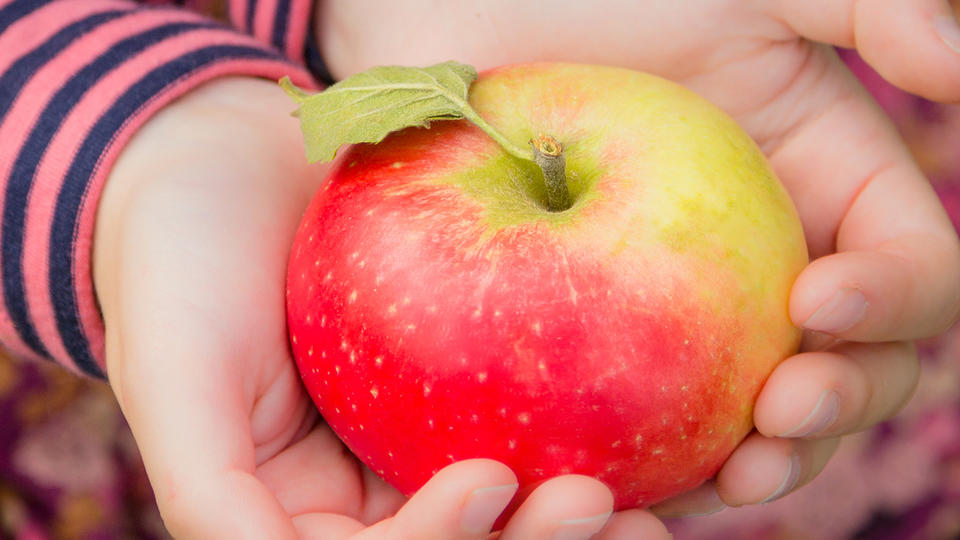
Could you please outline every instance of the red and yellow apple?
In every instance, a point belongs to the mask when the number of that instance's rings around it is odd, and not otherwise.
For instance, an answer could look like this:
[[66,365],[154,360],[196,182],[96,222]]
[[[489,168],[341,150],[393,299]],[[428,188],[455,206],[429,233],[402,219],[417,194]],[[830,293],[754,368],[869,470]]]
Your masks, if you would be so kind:
[[752,427],[752,407],[764,381],[778,362],[796,351],[800,334],[788,317],[788,294],[807,257],[802,229],[791,201],[754,143],[727,114],[681,86],[647,74],[608,67],[554,64],[503,67],[483,74],[470,89],[470,103],[479,114],[512,141],[525,142],[546,133],[562,143],[572,207],[561,211],[548,210],[542,172],[532,163],[512,157],[480,129],[461,119],[396,132],[378,145],[354,145],[342,157],[308,209],[293,245],[288,274],[288,316],[292,347],[306,387],[328,423],[358,458],[404,493],[412,493],[440,468],[457,460],[484,456],[504,462],[517,473],[524,491],[551,477],[571,472],[593,476],[611,486],[618,508],[647,506],[694,487],[712,476]]

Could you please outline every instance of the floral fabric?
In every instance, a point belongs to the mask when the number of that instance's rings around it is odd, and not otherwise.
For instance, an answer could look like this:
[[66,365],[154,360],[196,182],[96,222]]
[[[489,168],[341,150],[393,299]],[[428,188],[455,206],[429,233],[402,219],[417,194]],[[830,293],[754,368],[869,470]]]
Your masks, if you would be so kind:
[[[938,338],[920,344],[924,372],[916,396],[899,416],[869,431],[847,438],[825,471],[809,485],[783,499],[767,505],[726,510],[710,516],[672,521],[669,525],[676,538],[709,539],[747,538],[754,539],[947,539],[960,537],[960,326]],[[52,365],[17,363],[0,355],[0,538],[12,540],[166,538],[135,445],[108,388],[102,383],[76,377]],[[956,226],[960,227],[960,107],[934,104],[898,91],[884,82],[853,54],[844,53],[846,60],[898,126],[917,159],[935,187]]]

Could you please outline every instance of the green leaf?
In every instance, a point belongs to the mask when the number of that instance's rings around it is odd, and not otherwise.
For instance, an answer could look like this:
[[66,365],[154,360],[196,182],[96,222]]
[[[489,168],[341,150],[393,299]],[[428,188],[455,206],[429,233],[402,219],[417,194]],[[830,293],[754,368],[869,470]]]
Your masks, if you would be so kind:
[[345,144],[381,142],[389,133],[411,126],[426,127],[433,121],[477,116],[466,101],[470,86],[477,76],[476,70],[470,66],[453,62],[447,62],[424,68],[393,66],[380,66],[347,78],[318,93],[310,94],[297,87],[286,77],[279,82],[289,96],[301,106],[295,114],[299,117],[306,147],[307,159],[311,162],[332,160],[340,147]]

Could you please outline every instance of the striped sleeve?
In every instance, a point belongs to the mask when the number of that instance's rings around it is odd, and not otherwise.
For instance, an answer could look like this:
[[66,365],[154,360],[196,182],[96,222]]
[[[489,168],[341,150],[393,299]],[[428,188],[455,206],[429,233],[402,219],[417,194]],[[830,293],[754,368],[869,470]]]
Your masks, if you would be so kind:
[[0,0],[0,260],[2,304],[0,308],[0,343],[16,356],[54,360],[74,371],[97,377],[104,376],[104,330],[94,293],[91,272],[91,246],[97,202],[112,163],[135,131],[158,109],[203,82],[223,75],[245,75],[275,79],[288,74],[301,86],[316,86],[308,70],[263,42],[188,11],[170,7],[145,7],[123,0]]

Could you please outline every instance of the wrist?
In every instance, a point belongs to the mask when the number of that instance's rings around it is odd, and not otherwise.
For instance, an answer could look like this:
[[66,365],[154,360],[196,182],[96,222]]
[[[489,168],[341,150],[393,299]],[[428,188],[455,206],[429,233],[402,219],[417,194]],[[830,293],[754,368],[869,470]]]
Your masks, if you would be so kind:
[[[127,262],[142,255],[142,250],[167,249],[172,246],[143,245],[148,232],[161,229],[160,236],[175,242],[185,221],[201,226],[209,225],[215,212],[242,212],[246,208],[283,206],[276,214],[284,217],[298,215],[314,191],[316,182],[324,173],[319,168],[307,166],[297,120],[290,115],[295,106],[275,82],[251,78],[229,77],[204,84],[164,108],[144,124],[123,150],[111,170],[99,202],[93,244],[93,274],[95,291],[108,332],[108,365],[110,361],[109,330],[112,318],[118,311],[126,276],[138,271]],[[296,223],[285,224],[291,235]]]

